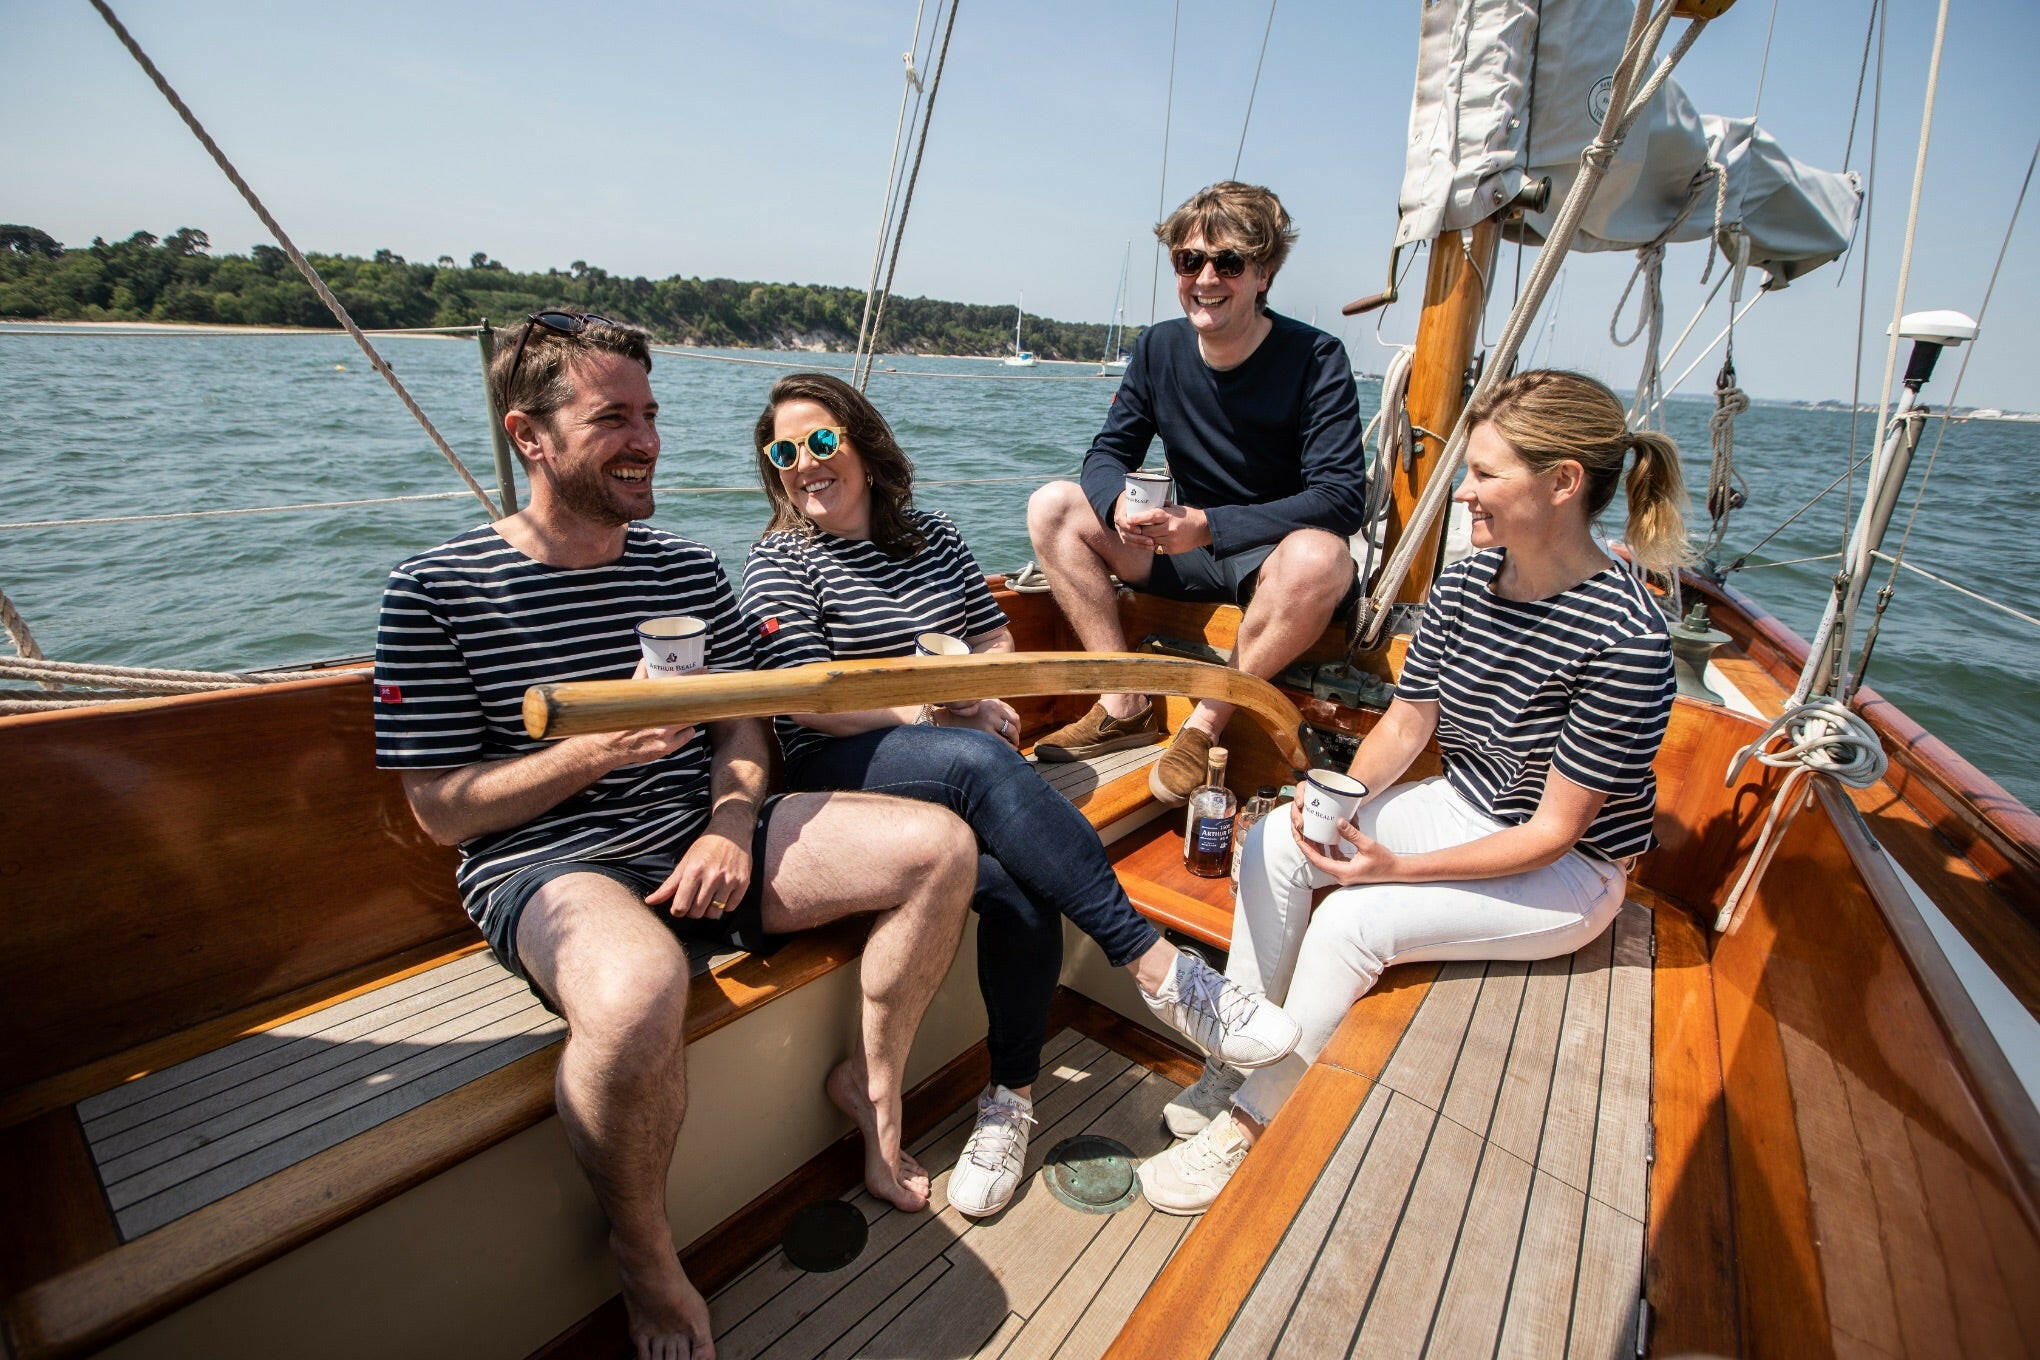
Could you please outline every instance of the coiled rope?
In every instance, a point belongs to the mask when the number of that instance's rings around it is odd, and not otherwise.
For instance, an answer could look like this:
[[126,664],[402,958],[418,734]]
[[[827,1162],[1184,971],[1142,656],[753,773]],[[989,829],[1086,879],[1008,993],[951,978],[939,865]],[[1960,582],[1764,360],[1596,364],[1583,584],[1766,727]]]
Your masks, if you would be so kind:
[[1889,762],[1878,738],[1862,716],[1832,698],[1799,705],[1772,722],[1760,737],[1737,753],[1725,776],[1725,785],[1732,787],[1745,764],[1752,758],[1767,766],[1789,770],[1778,790],[1750,856],[1722,904],[1713,926],[1719,932],[1733,928],[1748,888],[1762,876],[1795,816],[1812,801],[1812,789],[1800,789],[1813,774],[1827,775],[1854,788],[1865,788],[1883,777]]
[[360,348],[461,478],[494,519],[501,511],[447,443],[389,366],[259,198],[170,84],[103,0],[89,0],[125,48],[138,63],[281,246],[296,268]]

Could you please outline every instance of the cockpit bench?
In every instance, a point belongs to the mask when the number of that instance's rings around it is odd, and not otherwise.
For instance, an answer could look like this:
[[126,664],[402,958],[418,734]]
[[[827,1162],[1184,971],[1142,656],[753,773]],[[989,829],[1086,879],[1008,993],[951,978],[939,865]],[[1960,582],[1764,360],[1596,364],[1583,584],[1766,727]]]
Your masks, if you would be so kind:
[[[380,982],[365,958],[322,985],[316,981],[209,1018],[200,1011],[184,1027],[144,1033],[124,1050],[0,1090],[0,1199],[9,1205],[0,1265],[0,1318],[13,1356],[77,1355],[133,1331],[547,1118],[563,1025],[491,958],[470,931],[458,932],[396,955]],[[451,876],[451,858],[420,844],[390,780],[365,767],[364,683],[359,676],[306,681],[305,724],[293,737],[273,733],[273,748],[303,750],[307,727],[334,750],[319,755],[359,786],[335,791],[396,837],[380,836],[391,877]],[[690,1044],[856,959],[865,926],[847,922],[801,936],[770,957],[727,956],[698,978],[690,999]],[[1157,811],[1145,789],[1156,748],[1043,770],[1110,840]],[[231,694],[152,719],[223,731],[232,725]],[[253,752],[242,769],[225,762],[221,782],[276,777]],[[104,713],[111,744],[149,712]],[[458,922],[457,909],[424,907],[413,916]],[[315,824],[322,810],[303,806],[298,815]],[[174,1024],[178,1005],[159,1009]]]

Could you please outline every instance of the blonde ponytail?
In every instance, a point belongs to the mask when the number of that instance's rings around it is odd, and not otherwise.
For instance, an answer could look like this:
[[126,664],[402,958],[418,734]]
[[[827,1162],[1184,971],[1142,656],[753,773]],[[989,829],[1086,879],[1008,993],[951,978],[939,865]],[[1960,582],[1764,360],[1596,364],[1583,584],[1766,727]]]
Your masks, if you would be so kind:
[[1675,442],[1660,432],[1645,430],[1630,433],[1630,447],[1637,460],[1626,482],[1628,511],[1624,537],[1637,563],[1650,573],[1668,576],[1692,560],[1685,527],[1685,506],[1687,497]]

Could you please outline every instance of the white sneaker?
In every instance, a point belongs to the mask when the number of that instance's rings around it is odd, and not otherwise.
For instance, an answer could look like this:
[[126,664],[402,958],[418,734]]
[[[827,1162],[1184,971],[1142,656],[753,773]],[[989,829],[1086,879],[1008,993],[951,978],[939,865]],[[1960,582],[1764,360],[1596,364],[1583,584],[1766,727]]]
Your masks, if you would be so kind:
[[999,1085],[980,1095],[977,1122],[949,1178],[948,1202],[966,1217],[985,1217],[1006,1208],[1021,1181],[1028,1141],[1028,1125],[1034,1123],[1031,1100]]
[[1156,995],[1142,994],[1149,1007],[1167,1023],[1185,1035],[1207,1052],[1238,1068],[1251,1069],[1271,1065],[1292,1052],[1301,1035],[1296,1021],[1265,997],[1250,993],[1214,970],[1198,956],[1186,950],[1179,953],[1175,967]]
[[1198,1081],[1164,1105],[1163,1119],[1168,1130],[1177,1138],[1189,1138],[1199,1133],[1214,1119],[1226,1111],[1245,1079],[1243,1072],[1215,1058],[1207,1058]]
[[1249,1153],[1251,1147],[1229,1109],[1210,1121],[1201,1133],[1144,1162],[1137,1171],[1145,1199],[1158,1211],[1179,1215],[1200,1214],[1210,1207]]

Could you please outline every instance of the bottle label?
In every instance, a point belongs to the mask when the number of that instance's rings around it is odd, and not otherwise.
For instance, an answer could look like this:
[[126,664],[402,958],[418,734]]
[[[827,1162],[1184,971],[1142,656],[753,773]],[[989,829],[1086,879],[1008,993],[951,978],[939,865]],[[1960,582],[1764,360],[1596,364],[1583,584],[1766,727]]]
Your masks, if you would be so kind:
[[1231,849],[1233,818],[1229,817],[1202,817],[1195,819],[1194,842],[1196,851],[1201,854],[1225,857]]

